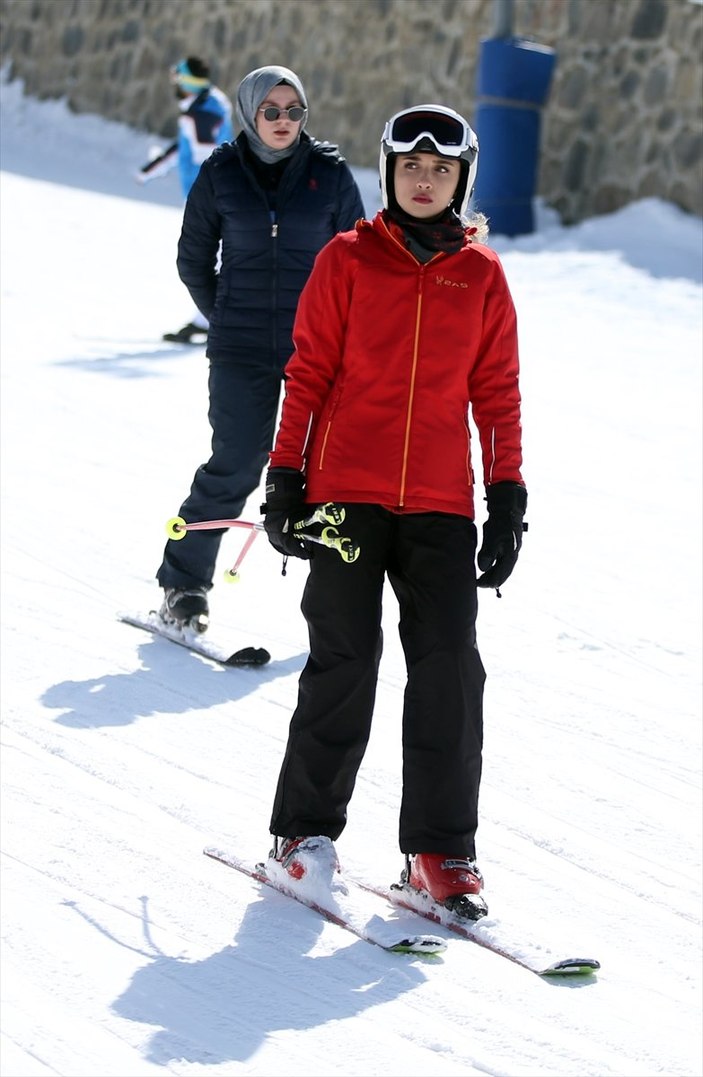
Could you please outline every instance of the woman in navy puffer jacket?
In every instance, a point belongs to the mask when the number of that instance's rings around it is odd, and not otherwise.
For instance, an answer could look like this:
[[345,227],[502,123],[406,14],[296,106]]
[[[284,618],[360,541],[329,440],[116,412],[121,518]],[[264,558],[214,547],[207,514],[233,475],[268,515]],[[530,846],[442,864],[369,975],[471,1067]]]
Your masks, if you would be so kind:
[[[206,354],[209,360],[209,418],[213,433],[211,459],[196,471],[190,492],[178,513],[188,522],[239,517],[247,498],[257,488],[271,448],[278,409],[283,370],[293,350],[292,331],[298,300],[320,249],[340,231],[350,230],[365,211],[354,176],[336,147],[306,135],[307,99],[298,75],[284,67],[272,66],[255,70],[245,77],[238,90],[237,111],[242,130],[234,142],[224,144],[204,163],[187,199],[178,251],[178,272],[197,306],[210,322]],[[208,616],[207,594],[212,584],[222,531],[191,531],[183,540],[168,542],[156,577],[165,594],[161,615],[165,620],[205,630]]]

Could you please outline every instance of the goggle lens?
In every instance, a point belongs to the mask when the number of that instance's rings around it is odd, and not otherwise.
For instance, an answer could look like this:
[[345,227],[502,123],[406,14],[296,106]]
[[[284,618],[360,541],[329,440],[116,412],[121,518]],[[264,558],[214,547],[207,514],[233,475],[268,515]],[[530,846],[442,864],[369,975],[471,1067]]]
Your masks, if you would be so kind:
[[433,112],[414,112],[409,114],[399,116],[394,120],[391,130],[391,141],[406,144],[415,142],[424,134],[429,135],[437,145],[459,150],[467,147],[467,132],[464,124],[453,117]]

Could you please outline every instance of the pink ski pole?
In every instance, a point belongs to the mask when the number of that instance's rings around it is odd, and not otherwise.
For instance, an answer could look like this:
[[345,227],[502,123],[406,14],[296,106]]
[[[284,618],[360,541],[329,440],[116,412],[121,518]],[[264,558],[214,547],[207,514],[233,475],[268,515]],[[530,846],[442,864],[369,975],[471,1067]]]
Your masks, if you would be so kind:
[[[313,510],[309,516],[295,524],[295,530],[301,539],[336,549],[346,563],[351,563],[357,559],[361,549],[347,537],[339,535],[336,525],[342,523],[345,517],[345,510],[330,502]],[[239,569],[258,532],[265,530],[263,522],[254,522],[237,519],[226,519],[194,522],[189,524],[181,517],[174,517],[167,522],[166,529],[169,539],[180,540],[185,537],[188,531],[203,530],[216,530],[237,527],[248,529],[250,533],[233,567],[225,572],[225,579],[229,582],[234,582],[239,579]],[[320,535],[310,533],[306,529],[318,523],[333,525],[324,527]]]
[[239,578],[239,569],[248,551],[253,544],[257,536],[259,528],[252,528],[233,566],[225,572],[225,582],[238,582]]

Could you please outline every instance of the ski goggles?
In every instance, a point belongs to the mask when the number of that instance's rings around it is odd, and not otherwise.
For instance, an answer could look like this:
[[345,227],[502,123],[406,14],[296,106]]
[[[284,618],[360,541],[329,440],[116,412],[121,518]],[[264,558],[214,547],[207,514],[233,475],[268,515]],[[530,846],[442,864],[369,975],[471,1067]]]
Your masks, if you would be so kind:
[[307,111],[304,107],[298,106],[294,106],[287,109],[282,109],[272,106],[268,106],[260,109],[259,110],[267,121],[272,122],[277,121],[281,115],[292,122],[300,122],[305,116]]
[[382,139],[388,153],[410,153],[424,137],[429,139],[441,156],[460,158],[472,161],[478,150],[477,138],[467,121],[458,114],[441,106],[426,105],[404,110],[396,114],[387,122]]

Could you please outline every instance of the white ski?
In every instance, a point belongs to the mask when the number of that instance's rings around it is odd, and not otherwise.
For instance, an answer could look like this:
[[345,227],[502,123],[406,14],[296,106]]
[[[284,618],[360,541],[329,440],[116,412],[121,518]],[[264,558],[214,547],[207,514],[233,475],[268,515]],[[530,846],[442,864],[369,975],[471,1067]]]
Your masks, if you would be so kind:
[[204,854],[230,867],[304,905],[329,921],[360,938],[389,952],[431,955],[441,954],[446,949],[447,941],[437,936],[417,931],[419,920],[414,915],[396,911],[389,920],[380,915],[379,904],[374,895],[340,874],[327,894],[317,886],[306,887],[303,881],[297,883],[286,875],[283,869],[276,873],[276,862],[252,864],[230,853],[214,847],[205,847]]
[[[439,936],[423,934],[422,920],[429,920],[457,936],[473,942],[543,978],[568,978],[576,976],[592,976],[600,967],[599,961],[591,957],[563,957],[544,944],[523,938],[506,924],[486,916],[474,922],[456,915],[436,903],[425,893],[401,883],[390,887],[376,886],[351,879],[343,873],[336,873],[329,893],[313,881],[309,888],[289,878],[283,868],[272,860],[254,865],[217,847],[205,847],[204,854],[297,901],[360,938],[393,952],[437,954],[446,950],[448,940]],[[394,907],[396,915],[392,920],[385,919],[378,906],[378,898]]]
[[168,640],[227,667],[254,667],[264,665],[270,661],[271,654],[264,648],[246,647],[230,653],[192,629],[183,628],[165,623],[156,611],[152,610],[147,614],[124,612],[118,613],[118,618],[123,622]]
[[505,923],[487,916],[474,921],[458,916],[432,900],[428,893],[419,891],[405,883],[394,884],[389,888],[368,886],[364,882],[363,887],[378,896],[384,898],[396,907],[414,911],[430,922],[443,926],[454,933],[483,947],[542,977],[590,976],[600,968],[600,961],[590,957],[560,957],[548,946],[528,939],[522,938]]

